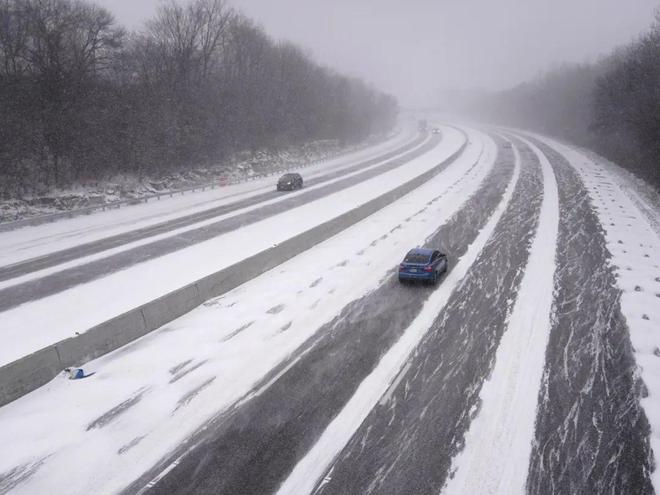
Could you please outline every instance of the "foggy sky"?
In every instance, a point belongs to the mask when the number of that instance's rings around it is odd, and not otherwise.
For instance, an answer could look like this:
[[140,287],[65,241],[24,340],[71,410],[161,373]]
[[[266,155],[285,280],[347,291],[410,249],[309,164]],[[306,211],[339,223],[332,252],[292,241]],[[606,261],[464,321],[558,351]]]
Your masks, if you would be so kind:
[[[435,97],[440,90],[502,89],[532,78],[541,72],[564,61],[582,62],[592,60],[616,46],[630,41],[652,24],[654,9],[660,6],[660,0],[235,0],[230,3],[261,24],[273,38],[292,40],[308,51],[317,61],[347,74],[359,76],[377,87],[398,97],[402,104],[411,106],[433,104]],[[96,0],[115,14],[120,24],[137,30],[155,11],[158,0]]]

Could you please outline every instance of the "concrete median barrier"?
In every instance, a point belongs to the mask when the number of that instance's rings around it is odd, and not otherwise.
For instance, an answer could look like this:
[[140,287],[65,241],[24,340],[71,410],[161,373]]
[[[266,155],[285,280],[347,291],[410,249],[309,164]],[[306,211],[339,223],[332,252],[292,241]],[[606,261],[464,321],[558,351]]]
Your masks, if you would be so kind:
[[354,209],[242,261],[101,324],[80,335],[63,341],[0,368],[0,407],[47,383],[66,367],[77,366],[115,350],[135,340],[185,314],[209,299],[219,296],[264,273],[359,222],[417,188],[442,171],[462,154],[468,143],[465,133],[464,144],[448,158],[430,170]]
[[[60,360],[60,370],[67,367],[76,366],[97,358],[133,341],[152,330],[147,327],[142,306],[95,326],[83,334],[58,342],[56,346]],[[177,298],[177,293],[173,293],[172,299]],[[160,305],[155,300],[152,304]]]
[[204,302],[200,297],[198,289],[196,284],[192,284],[172,292],[141,307],[141,310],[144,317],[146,328],[150,330],[156,329],[169,322],[187,313]]
[[11,363],[0,368],[0,405],[7,403],[30,392],[49,381],[64,369],[60,365],[60,361],[55,346],[50,346]]

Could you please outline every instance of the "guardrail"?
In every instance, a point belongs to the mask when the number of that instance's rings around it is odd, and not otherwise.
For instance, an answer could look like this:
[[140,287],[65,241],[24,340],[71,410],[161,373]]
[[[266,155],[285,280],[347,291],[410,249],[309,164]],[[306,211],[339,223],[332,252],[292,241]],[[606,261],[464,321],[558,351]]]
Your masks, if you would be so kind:
[[370,147],[366,146],[358,149],[313,161],[309,163],[296,166],[291,166],[271,171],[267,173],[241,177],[227,177],[224,181],[222,175],[212,182],[202,183],[180,189],[147,195],[135,198],[131,198],[95,205],[49,214],[7,222],[0,223],[0,232],[5,232],[28,226],[35,226],[65,218],[71,218],[75,216],[86,215],[99,211],[118,209],[124,206],[146,203],[152,200],[159,200],[164,197],[172,197],[190,192],[202,191],[219,188],[269,177],[293,170],[297,170],[321,164],[330,160],[336,159],[344,155],[361,151]]
[[[425,183],[440,172],[460,156],[468,144],[467,135],[462,130],[465,140],[459,149],[442,162],[426,172],[354,209],[235,264],[98,325],[79,335],[56,343],[4,366],[0,367],[0,407],[40,387],[58,375],[64,368],[81,365],[126,345],[189,312],[206,301],[229,291],[320,243],[388,205]],[[403,156],[397,159],[405,162],[409,157]]]

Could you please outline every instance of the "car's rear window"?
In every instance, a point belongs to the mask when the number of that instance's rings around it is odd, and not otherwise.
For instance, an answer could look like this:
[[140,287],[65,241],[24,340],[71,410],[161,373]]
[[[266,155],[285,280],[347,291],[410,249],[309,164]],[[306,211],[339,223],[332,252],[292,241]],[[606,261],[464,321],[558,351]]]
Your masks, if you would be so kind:
[[424,263],[428,263],[430,256],[425,254],[414,253],[410,253],[405,256],[404,262],[409,263],[416,263],[420,264]]
[[286,174],[282,176],[282,179],[286,180],[293,179],[297,177],[295,174]]

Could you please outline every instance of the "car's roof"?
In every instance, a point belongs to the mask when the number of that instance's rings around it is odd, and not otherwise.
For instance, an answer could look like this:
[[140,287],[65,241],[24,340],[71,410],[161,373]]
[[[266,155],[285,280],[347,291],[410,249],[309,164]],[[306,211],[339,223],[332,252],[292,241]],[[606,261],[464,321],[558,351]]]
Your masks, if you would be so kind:
[[415,248],[411,250],[410,250],[408,254],[417,254],[430,256],[434,251],[433,249],[425,248]]
[[301,175],[298,173],[286,173],[281,177],[296,177]]

